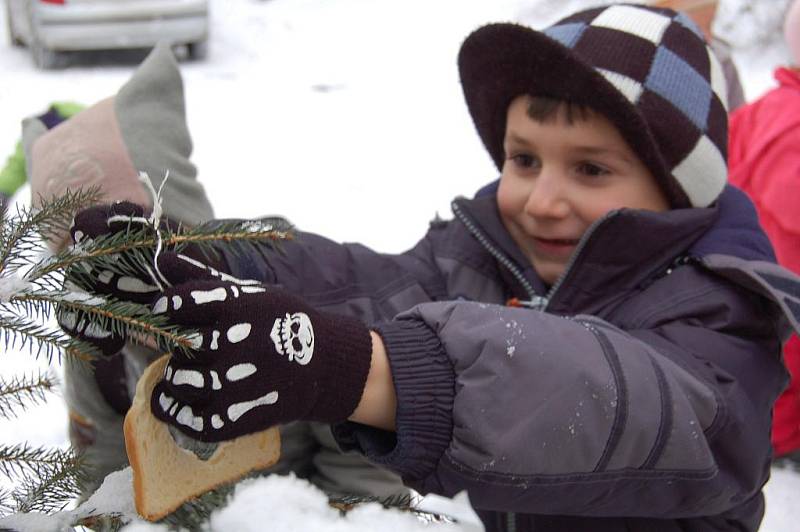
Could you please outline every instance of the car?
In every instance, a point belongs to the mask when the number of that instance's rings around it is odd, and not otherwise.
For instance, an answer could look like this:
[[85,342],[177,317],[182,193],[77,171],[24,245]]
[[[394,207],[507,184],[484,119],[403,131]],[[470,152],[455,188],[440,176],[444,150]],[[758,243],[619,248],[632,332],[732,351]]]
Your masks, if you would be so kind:
[[209,11],[208,0],[6,0],[6,17],[9,39],[13,45],[29,47],[36,66],[46,69],[61,66],[64,53],[73,51],[148,48],[163,40],[175,45],[186,45],[189,58],[200,59],[206,56],[209,31]]

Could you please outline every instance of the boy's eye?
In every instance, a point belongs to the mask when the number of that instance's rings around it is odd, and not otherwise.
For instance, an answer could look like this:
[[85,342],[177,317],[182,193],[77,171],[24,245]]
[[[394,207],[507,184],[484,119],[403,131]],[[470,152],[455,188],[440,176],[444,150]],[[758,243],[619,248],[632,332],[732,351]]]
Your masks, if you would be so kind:
[[514,162],[516,166],[523,168],[531,168],[537,164],[537,159],[533,156],[529,154],[515,154],[509,158]]
[[592,177],[597,177],[609,174],[610,172],[606,169],[598,165],[591,163],[583,163],[579,165],[579,172],[585,175]]

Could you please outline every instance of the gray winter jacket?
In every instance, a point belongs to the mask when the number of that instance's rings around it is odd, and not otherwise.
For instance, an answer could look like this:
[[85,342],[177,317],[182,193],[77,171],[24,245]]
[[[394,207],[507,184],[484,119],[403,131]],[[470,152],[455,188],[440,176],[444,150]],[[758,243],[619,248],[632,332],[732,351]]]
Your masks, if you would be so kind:
[[[758,226],[753,207],[741,192],[729,188],[715,207],[654,213],[626,210],[614,212],[591,227],[562,280],[547,290],[501,225],[494,195],[453,202],[455,220],[433,223],[426,237],[413,249],[400,255],[382,255],[355,244],[342,245],[304,233],[277,252],[267,249],[236,264],[233,274],[280,284],[322,309],[359,316],[381,334],[388,352],[398,401],[396,433],[350,423],[334,427],[339,443],[398,473],[411,488],[451,496],[465,489],[489,530],[757,530],[764,511],[761,488],[768,478],[771,453],[769,437],[772,404],[787,381],[780,359],[781,344],[800,313],[800,282],[776,265],[768,242]],[[504,305],[512,296],[528,302],[529,309]]]

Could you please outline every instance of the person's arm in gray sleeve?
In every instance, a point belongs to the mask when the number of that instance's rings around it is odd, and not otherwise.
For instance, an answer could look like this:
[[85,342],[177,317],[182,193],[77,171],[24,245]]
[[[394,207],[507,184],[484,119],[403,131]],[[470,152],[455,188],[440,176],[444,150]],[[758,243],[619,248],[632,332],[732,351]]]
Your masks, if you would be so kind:
[[366,322],[390,319],[398,313],[421,303],[443,298],[446,291],[445,282],[433,255],[431,239],[427,235],[409,251],[399,254],[383,254],[357,243],[339,243],[314,233],[295,232],[291,239],[256,245],[244,250],[221,248],[229,273],[241,279],[255,279],[268,284],[279,286],[325,310],[358,316]]
[[583,516],[636,516],[678,518],[719,514],[756,495],[764,483],[769,456],[769,408],[785,379],[778,357],[779,343],[770,333],[772,316],[754,320],[752,300],[723,282],[704,290],[695,290],[680,302],[654,302],[651,314],[641,316],[638,329],[627,332],[592,316],[559,317],[529,310],[463,302],[423,304],[393,322],[377,326],[388,354],[397,400],[396,433],[351,423],[337,426],[337,436],[344,447],[359,449],[371,459],[399,472],[414,489],[451,495],[467,489],[476,509]]

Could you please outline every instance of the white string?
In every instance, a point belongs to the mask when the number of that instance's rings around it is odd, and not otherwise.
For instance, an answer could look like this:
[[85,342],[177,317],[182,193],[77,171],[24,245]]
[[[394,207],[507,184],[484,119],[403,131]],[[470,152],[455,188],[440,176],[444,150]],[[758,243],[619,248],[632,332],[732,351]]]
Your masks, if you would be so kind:
[[147,264],[144,267],[160,291],[164,291],[164,284],[170,286],[169,282],[161,272],[158,266],[158,259],[163,250],[163,241],[160,229],[160,221],[162,212],[161,197],[163,190],[169,176],[169,170],[167,170],[164,179],[156,192],[151,180],[146,172],[139,172],[139,179],[150,194],[152,199],[153,207],[149,222],[156,234],[157,242],[156,248],[153,260],[153,270]]

